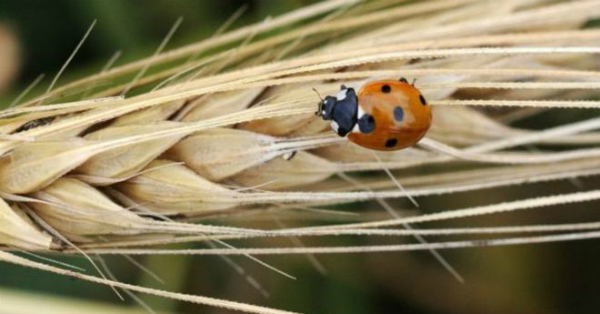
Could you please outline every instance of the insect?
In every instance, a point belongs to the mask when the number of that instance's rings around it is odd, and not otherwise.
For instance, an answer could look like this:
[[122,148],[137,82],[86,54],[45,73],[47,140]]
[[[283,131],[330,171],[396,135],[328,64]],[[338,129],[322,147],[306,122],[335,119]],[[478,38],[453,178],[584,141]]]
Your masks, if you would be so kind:
[[336,96],[328,96],[321,100],[318,110],[315,114],[327,121],[331,120],[331,128],[339,135],[360,146],[374,150],[387,151],[399,150],[415,144],[423,137],[431,126],[432,118],[431,109],[420,91],[402,77],[400,80],[379,80],[367,83],[362,87],[357,95],[354,89],[342,85]]

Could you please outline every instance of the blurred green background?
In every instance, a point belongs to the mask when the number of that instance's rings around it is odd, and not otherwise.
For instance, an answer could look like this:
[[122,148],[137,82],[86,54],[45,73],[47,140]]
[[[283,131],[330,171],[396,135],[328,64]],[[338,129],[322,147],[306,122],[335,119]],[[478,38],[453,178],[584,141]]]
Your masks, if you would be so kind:
[[[272,295],[267,299],[218,257],[150,257],[137,259],[165,280],[165,284],[159,284],[124,258],[108,257],[106,261],[116,277],[123,281],[174,291],[203,295],[306,313],[355,314],[380,313],[547,313],[600,313],[599,282],[600,270],[597,266],[600,249],[596,241],[514,247],[468,249],[441,252],[466,279],[466,284],[457,283],[427,252],[359,255],[333,255],[317,257],[327,271],[323,275],[303,256],[264,257],[265,261],[295,276],[298,280],[290,280],[244,258],[233,258]],[[32,0],[20,1],[0,0],[0,27],[16,38],[19,51],[15,59],[0,60],[0,69],[15,65],[18,70],[5,86],[0,86],[0,104],[7,104],[41,73],[47,74],[41,88],[49,82],[67,58],[93,20],[98,19],[97,26],[59,83],[97,72],[116,50],[121,50],[123,54],[117,65],[151,55],[177,18],[183,16],[184,22],[166,49],[207,38],[242,5],[247,6],[247,11],[233,26],[238,27],[309,4],[315,1],[167,0],[140,1],[68,0]],[[88,302],[66,303],[68,313],[114,313],[114,309],[96,307],[99,302],[141,311],[132,299],[122,303],[109,288],[0,263],[0,288],[31,293],[30,303],[45,303],[45,295],[83,300]],[[423,210],[451,209],[561,192],[577,191],[580,187],[569,182],[555,182],[505,189],[419,199]],[[435,226],[452,226],[564,222],[597,219],[593,213],[594,204],[578,204],[567,207],[543,209],[539,211],[449,222]],[[230,313],[223,310],[142,296],[156,311],[168,313]],[[369,244],[373,240],[359,239],[342,241],[335,240],[307,239],[306,245],[345,244]],[[0,289],[0,314],[3,306],[19,298]],[[89,269],[87,261],[74,257],[60,260]],[[291,245],[283,240],[251,243],[257,246]],[[546,117],[580,117],[581,112],[568,111]],[[599,187],[598,181],[593,178],[580,181],[585,188]],[[396,208],[410,208],[410,203],[395,201]],[[361,210],[382,210],[373,205],[361,205]],[[267,218],[261,225],[272,227],[276,224]],[[398,243],[399,239],[387,239],[376,243]],[[539,125],[539,120],[531,120],[524,125]],[[297,222],[284,222],[290,226]]]

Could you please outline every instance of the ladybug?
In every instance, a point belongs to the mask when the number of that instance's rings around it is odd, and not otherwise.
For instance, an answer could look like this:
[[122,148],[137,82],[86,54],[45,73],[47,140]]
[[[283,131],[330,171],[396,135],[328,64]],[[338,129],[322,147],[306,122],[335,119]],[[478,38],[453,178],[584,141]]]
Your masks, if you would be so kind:
[[331,121],[331,127],[340,137],[346,137],[352,142],[360,146],[370,149],[384,151],[390,151],[402,149],[414,145],[423,137],[431,126],[432,118],[431,110],[422,94],[413,84],[409,84],[405,77],[398,80],[380,80],[367,83],[362,87],[357,95],[354,89],[342,85],[336,96],[328,96],[319,103],[319,109],[315,114],[324,120]]

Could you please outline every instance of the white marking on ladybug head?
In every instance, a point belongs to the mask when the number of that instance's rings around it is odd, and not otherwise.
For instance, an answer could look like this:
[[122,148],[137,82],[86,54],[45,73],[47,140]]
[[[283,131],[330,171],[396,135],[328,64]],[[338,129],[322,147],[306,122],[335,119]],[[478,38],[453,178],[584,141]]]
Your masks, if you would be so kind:
[[344,90],[340,90],[336,96],[337,101],[341,101],[345,99],[347,95],[347,91],[349,90],[346,89],[342,89]]
[[358,119],[362,118],[362,117],[365,113],[361,106],[359,104],[358,108],[357,117]]
[[354,133],[361,133],[358,123],[356,123],[353,128],[351,132]]
[[339,127],[338,123],[336,121],[332,121],[330,124],[331,128],[335,131],[334,132],[338,133]]

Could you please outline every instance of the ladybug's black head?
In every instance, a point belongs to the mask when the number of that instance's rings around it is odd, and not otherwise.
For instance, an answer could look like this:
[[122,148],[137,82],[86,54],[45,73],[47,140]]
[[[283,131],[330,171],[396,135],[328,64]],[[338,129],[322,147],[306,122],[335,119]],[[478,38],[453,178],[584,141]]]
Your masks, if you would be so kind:
[[333,116],[334,107],[336,106],[336,98],[331,96],[327,96],[325,99],[320,102],[318,112],[316,112],[317,115],[322,117],[325,120],[331,120]]
[[342,85],[341,89],[335,97],[331,96],[327,96],[324,100],[322,100],[319,106],[319,110],[316,114],[326,120],[332,120],[331,125],[332,129],[339,135],[343,137],[353,129],[357,122],[358,104],[358,99],[353,88],[347,88]]

